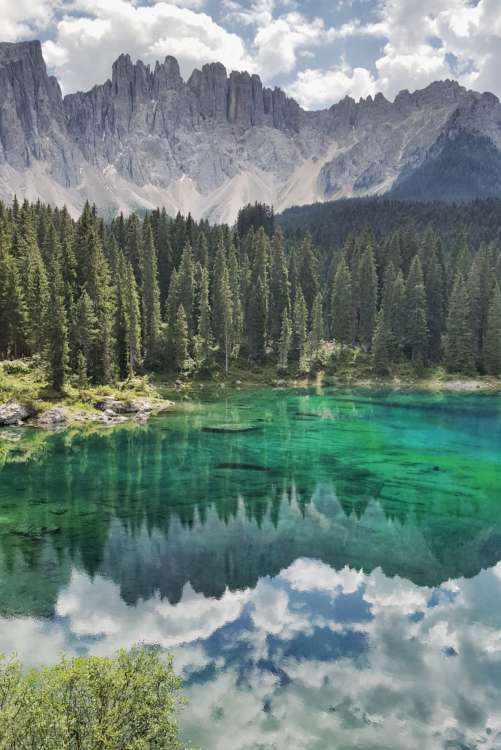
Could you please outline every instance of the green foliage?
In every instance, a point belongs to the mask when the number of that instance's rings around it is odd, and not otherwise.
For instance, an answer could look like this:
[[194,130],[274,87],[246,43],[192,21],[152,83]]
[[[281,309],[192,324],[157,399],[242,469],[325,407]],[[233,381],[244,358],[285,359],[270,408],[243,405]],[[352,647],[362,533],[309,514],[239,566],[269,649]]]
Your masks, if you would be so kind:
[[135,648],[129,651],[120,651],[115,658],[97,657],[80,657],[63,660],[55,666],[24,672],[17,660],[0,659],[0,750],[113,750],[173,750],[180,748],[176,714],[181,704],[180,681],[174,674],[170,660],[164,661],[158,652],[141,648]]
[[445,360],[447,368],[450,372],[457,372],[471,374],[475,371],[475,363],[473,339],[471,324],[469,296],[463,276],[458,274],[455,280],[449,304],[449,312],[447,320],[447,330],[445,340]]
[[499,285],[496,285],[492,296],[492,300],[489,307],[484,350],[484,366],[487,373],[492,375],[501,376],[501,290]]
[[[272,212],[262,206],[244,210],[239,227],[214,226],[178,215],[172,220],[163,209],[146,214],[142,221],[135,215],[104,223],[88,204],[76,223],[65,210],[51,209],[41,204],[0,208],[0,359],[18,359],[35,355],[43,359],[56,390],[78,382],[80,390],[108,385],[154,370],[172,374],[181,370],[194,376],[218,377],[236,368],[264,371],[289,368],[290,362],[302,372],[322,368],[325,352],[351,346],[365,372],[373,360],[369,353],[380,337],[374,337],[379,311],[384,310],[385,343],[390,370],[417,372],[427,365],[471,373],[493,370],[494,322],[488,318],[495,285],[501,283],[501,224],[497,202],[485,202],[456,208],[372,200],[295,210],[284,217],[293,230],[273,232]],[[467,293],[468,323],[461,312],[453,280],[460,275]],[[185,314],[187,334],[179,318],[180,306]],[[301,225],[288,222],[291,216],[301,216]],[[462,331],[466,331],[466,341],[455,347]]]
[[375,375],[381,377],[388,375],[389,369],[388,336],[386,325],[386,318],[383,308],[378,313],[372,344],[373,367]]

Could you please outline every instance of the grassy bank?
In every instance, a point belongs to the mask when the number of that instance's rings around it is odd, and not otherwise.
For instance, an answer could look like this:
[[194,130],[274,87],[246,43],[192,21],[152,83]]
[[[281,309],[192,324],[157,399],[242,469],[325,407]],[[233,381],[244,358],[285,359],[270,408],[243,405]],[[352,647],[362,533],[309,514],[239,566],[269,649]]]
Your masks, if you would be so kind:
[[159,405],[166,396],[176,400],[176,393],[182,394],[198,388],[248,386],[305,386],[309,385],[349,387],[389,387],[399,389],[446,390],[461,392],[485,391],[492,392],[501,391],[501,379],[488,376],[471,377],[448,373],[442,368],[434,368],[418,371],[409,363],[394,366],[386,378],[376,378],[373,373],[370,355],[358,349],[345,348],[341,351],[324,353],[323,359],[309,363],[308,372],[293,367],[287,372],[277,372],[276,363],[271,359],[263,364],[250,364],[244,360],[233,362],[228,372],[217,361],[211,369],[188,376],[167,376],[152,374],[104,386],[89,386],[83,389],[69,383],[60,394],[49,387],[45,368],[37,358],[0,362],[0,405],[13,399],[29,406],[35,414],[40,415],[56,407],[65,407],[72,414],[91,417],[98,414],[97,404],[107,397],[113,396],[127,403],[142,398]]

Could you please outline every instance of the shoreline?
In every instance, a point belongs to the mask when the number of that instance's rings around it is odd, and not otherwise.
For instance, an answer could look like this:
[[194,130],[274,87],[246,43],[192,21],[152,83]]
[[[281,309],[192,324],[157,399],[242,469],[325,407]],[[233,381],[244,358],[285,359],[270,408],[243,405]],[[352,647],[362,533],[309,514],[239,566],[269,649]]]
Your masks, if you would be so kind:
[[[45,409],[38,399],[35,406],[21,396],[13,395],[5,401],[0,401],[0,431],[4,428],[24,426],[47,430],[85,427],[91,425],[97,427],[113,427],[127,423],[146,424],[150,418],[167,411],[175,410],[190,392],[205,392],[215,390],[239,390],[245,388],[273,388],[278,389],[307,388],[371,389],[385,391],[441,393],[501,395],[501,379],[487,377],[442,379],[438,378],[405,379],[399,378],[384,379],[366,378],[341,378],[320,373],[314,378],[279,378],[272,380],[214,380],[160,381],[150,388],[148,396],[139,395],[132,398],[125,397],[119,392],[100,397],[96,395],[93,404],[88,404],[85,409],[75,405],[75,400],[69,397],[48,401]],[[181,398],[171,401],[177,395]]]

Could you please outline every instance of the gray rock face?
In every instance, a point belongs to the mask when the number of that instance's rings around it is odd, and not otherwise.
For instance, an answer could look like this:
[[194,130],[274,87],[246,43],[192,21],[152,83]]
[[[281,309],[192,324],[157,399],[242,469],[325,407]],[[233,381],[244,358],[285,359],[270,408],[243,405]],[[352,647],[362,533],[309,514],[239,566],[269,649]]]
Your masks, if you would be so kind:
[[242,204],[259,199],[273,204],[278,212],[291,205],[344,197],[388,192],[401,173],[419,167],[444,133],[464,132],[485,135],[501,149],[501,106],[494,95],[470,92],[451,81],[437,82],[418,92],[402,91],[391,104],[381,94],[356,102],[348,97],[326,111],[306,112],[280,90],[264,88],[258,76],[242,72],[228,72],[219,62],[205,65],[183,81],[177,61],[171,56],[151,67],[122,54],[113,65],[111,79],[85,93],[81,92],[63,97],[56,79],[48,77],[39,42],[0,45],[0,198],[10,201],[16,192],[19,198],[37,198],[68,207],[76,214],[88,198],[105,213],[163,206],[170,212],[190,212],[197,218],[233,221]]
[[27,404],[22,404],[16,400],[11,400],[0,406],[0,427],[19,425],[33,415],[33,410]]

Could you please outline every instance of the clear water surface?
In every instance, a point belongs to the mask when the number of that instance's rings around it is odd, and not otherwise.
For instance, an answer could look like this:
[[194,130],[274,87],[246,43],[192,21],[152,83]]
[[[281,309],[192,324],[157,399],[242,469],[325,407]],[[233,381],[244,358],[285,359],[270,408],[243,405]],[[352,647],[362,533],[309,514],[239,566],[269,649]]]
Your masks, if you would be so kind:
[[182,404],[182,410],[153,420],[146,426],[128,426],[92,432],[69,430],[52,435],[28,427],[0,431],[0,651],[17,652],[26,664],[50,662],[64,653],[112,654],[118,647],[143,642],[170,650],[184,679],[189,703],[182,720],[185,739],[204,750],[439,750],[501,749],[501,397],[490,396],[403,394],[367,391],[262,390],[203,393]]

